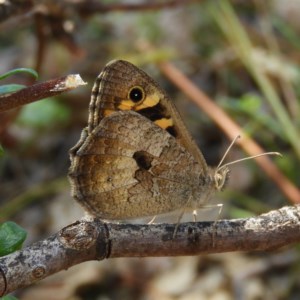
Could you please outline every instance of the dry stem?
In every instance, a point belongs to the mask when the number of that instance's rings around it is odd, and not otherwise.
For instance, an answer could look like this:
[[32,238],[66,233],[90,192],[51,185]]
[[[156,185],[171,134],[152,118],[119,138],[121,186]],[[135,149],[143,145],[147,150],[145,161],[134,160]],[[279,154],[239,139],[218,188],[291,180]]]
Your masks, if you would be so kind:
[[101,260],[106,258],[127,257],[140,257],[196,255],[207,253],[216,253],[232,251],[266,251],[299,242],[300,238],[300,206],[285,207],[253,218],[230,220],[222,220],[214,222],[183,223],[179,225],[177,233],[174,239],[172,237],[176,224],[139,225],[104,223],[100,219],[88,220],[80,220],[64,228],[57,233],[22,250],[0,258],[0,296],[29,285],[50,275],[88,260]]

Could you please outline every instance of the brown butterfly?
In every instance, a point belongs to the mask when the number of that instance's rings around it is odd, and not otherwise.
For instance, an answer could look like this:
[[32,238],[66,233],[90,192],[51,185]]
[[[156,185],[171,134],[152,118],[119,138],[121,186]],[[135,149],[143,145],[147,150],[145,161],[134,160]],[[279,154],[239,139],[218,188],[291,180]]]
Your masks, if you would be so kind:
[[69,176],[72,187],[72,195],[88,212],[95,216],[109,220],[120,220],[150,216],[176,211],[195,210],[204,206],[215,192],[222,190],[228,180],[229,170],[226,164],[213,169],[208,166],[201,152],[193,140],[171,100],[155,81],[144,72],[129,62],[120,60],[109,62],[96,80],[92,92],[88,125],[83,131],[80,141],[70,150],[71,164]]

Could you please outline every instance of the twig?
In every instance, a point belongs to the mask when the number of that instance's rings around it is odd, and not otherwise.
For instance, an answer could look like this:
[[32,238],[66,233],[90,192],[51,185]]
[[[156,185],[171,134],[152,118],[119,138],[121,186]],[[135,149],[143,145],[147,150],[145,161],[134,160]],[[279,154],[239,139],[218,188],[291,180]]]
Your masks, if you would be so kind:
[[26,104],[45,98],[54,96],[73,89],[77,88],[78,86],[86,84],[77,73],[74,75],[69,75],[59,78],[36,84],[23,89],[11,94],[0,96],[0,112],[16,108],[22,105]]
[[[217,124],[228,137],[232,140],[244,130],[236,123],[221,109],[205,94],[171,63],[167,62],[163,62],[158,64],[162,72],[176,85],[197,105]],[[268,157],[264,156],[256,160],[257,163],[278,186],[287,197],[294,203],[300,203],[300,191],[288,178],[284,176],[272,161]],[[249,155],[253,156],[265,152],[255,141],[243,134],[242,138],[237,142]]]
[[0,295],[4,295],[20,288],[25,287],[50,275],[80,263],[91,260],[102,260],[106,258],[127,257],[147,257],[197,255],[205,253],[217,253],[231,251],[265,251],[300,242],[300,206],[285,207],[254,218],[230,220],[223,220],[212,222],[184,223],[179,225],[176,237],[172,238],[176,224],[139,225],[104,223],[100,219],[78,221],[64,228],[52,236],[42,241],[36,243],[22,250],[0,258]]
[[4,1],[0,1],[0,22],[1,22],[13,16],[15,16],[19,14],[23,14],[30,10],[33,6],[33,2],[30,0],[8,0]]
[[43,14],[36,12],[33,17],[35,22],[36,38],[37,44],[36,49],[36,53],[35,58],[36,56],[35,64],[35,68],[34,68],[39,74],[41,70],[43,62],[46,54],[46,45],[47,37],[45,33],[46,29],[45,30],[44,18]]
[[203,2],[200,0],[169,0],[171,1],[157,2],[148,2],[136,4],[134,3],[125,3],[107,4],[105,5],[95,1],[85,1],[74,4],[78,9],[79,12],[83,15],[88,15],[98,13],[104,13],[116,11],[127,11],[131,12],[151,10],[157,10],[165,8],[170,8],[184,5],[195,2]]

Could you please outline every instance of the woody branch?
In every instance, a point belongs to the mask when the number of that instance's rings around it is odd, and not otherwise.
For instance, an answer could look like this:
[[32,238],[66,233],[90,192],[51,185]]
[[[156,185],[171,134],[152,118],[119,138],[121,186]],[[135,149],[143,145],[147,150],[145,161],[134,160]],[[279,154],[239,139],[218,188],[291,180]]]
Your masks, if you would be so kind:
[[88,260],[102,260],[106,258],[127,257],[149,257],[195,255],[233,251],[265,251],[274,249],[300,241],[300,205],[286,207],[252,218],[229,220],[221,220],[214,222],[183,223],[179,225],[176,237],[172,238],[176,224],[139,225],[104,223],[100,219],[86,220],[80,220],[64,228],[57,233],[22,250],[0,258],[0,296],[29,285],[50,275]]
[[71,74],[66,76],[35,84],[31,86],[25,88],[13,93],[2,95],[0,97],[0,112],[16,108],[26,104],[46,98],[51,97],[58,95],[67,91],[73,90],[79,86],[86,84],[81,78],[78,74]]

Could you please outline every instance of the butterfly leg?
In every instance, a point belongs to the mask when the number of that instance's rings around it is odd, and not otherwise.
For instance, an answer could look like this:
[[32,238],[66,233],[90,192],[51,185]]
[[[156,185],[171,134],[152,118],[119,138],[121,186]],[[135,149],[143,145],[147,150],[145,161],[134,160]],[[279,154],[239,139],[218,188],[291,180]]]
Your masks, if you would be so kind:
[[[189,204],[192,199],[192,197],[191,195],[186,203],[185,207],[184,207],[178,217],[177,221],[173,234],[172,238],[173,240],[176,236],[177,232],[180,222],[180,221],[182,218],[185,212],[187,207],[189,207]],[[196,218],[194,214],[195,210],[193,211],[194,219]],[[197,216],[197,213],[196,214]]]
[[185,207],[181,212],[179,216],[178,217],[177,221],[173,234],[172,238],[173,240],[176,236],[177,232],[180,222],[181,219],[185,212]]
[[153,224],[157,216],[156,214],[151,220],[147,223],[148,225]]
[[213,227],[214,227],[212,239],[212,245],[214,248],[215,244],[215,237],[217,232],[216,223],[217,225],[217,220],[219,219],[223,206],[223,204],[218,204],[216,205],[219,209],[218,213],[218,217],[214,222]]
[[[201,206],[201,209],[213,209],[218,208],[218,214],[214,221],[213,226],[212,243],[213,248],[215,244],[215,238],[217,231],[216,225],[222,211],[223,205],[224,204],[217,204],[215,205],[207,205]],[[194,222],[196,222],[197,212],[197,210],[194,210],[193,212],[193,216]]]
[[197,210],[193,210],[193,214],[192,212],[193,217],[193,221],[196,222],[197,220]]

